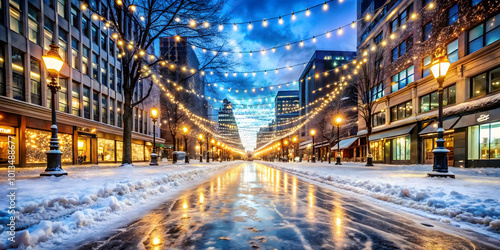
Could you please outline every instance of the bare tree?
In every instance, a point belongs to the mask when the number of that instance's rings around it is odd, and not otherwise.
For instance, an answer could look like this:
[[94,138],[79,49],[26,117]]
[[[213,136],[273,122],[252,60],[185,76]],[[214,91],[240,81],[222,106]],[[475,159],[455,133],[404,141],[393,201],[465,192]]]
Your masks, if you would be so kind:
[[[151,92],[154,82],[152,80],[147,88],[146,94],[136,100],[133,98],[138,82],[142,79],[149,78],[155,69],[164,59],[160,57],[152,57],[148,56],[158,39],[163,36],[169,37],[178,35],[190,39],[190,43],[198,46],[202,44],[207,47],[211,46],[220,50],[224,44],[215,45],[221,36],[216,27],[206,27],[200,23],[196,25],[186,24],[192,20],[205,22],[212,24],[224,22],[228,17],[222,13],[225,0],[208,1],[198,0],[124,0],[120,1],[106,0],[109,7],[109,19],[103,16],[103,20],[113,33],[113,37],[117,39],[123,74],[123,95],[124,99],[123,116],[123,156],[122,164],[132,163],[132,154],[131,147],[133,112],[134,108],[148,98]],[[215,61],[216,55],[210,60],[206,61],[199,70],[206,68]]]
[[383,70],[382,66],[383,60],[383,53],[381,49],[365,57],[366,61],[361,61],[360,69],[354,82],[358,95],[358,114],[365,123],[367,132],[366,137],[367,162],[366,166],[373,166],[373,157],[369,143],[369,138],[372,132],[373,124],[372,124],[374,115],[378,104],[377,97],[375,94],[374,89],[380,85],[383,86]]

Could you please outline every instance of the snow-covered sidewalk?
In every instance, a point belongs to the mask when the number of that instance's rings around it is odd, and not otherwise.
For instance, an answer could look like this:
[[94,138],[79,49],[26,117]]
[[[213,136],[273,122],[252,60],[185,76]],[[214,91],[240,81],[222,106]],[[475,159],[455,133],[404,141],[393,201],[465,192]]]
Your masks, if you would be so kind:
[[[9,222],[10,215],[7,210],[9,206],[7,199],[2,198],[0,216],[1,225],[0,230],[1,234],[0,249],[8,247],[29,246],[33,247],[56,238],[63,238],[69,234],[76,234],[88,227],[99,227],[99,223],[105,223],[112,218],[122,217],[121,222],[127,219],[131,220],[139,214],[143,214],[157,205],[172,197],[169,191],[182,190],[190,187],[189,182],[195,180],[208,178],[228,167],[238,165],[242,162],[202,163],[193,160],[191,164],[177,163],[179,164],[164,163],[159,166],[150,166],[146,163],[138,163],[133,166],[121,167],[116,164],[89,166],[64,166],[69,176],[57,177],[39,177],[44,168],[36,168],[16,169],[16,228],[15,243],[9,241],[9,228],[6,226]],[[6,197],[9,186],[5,178],[1,178],[0,187],[2,197]],[[5,175],[7,177],[7,169],[2,169]],[[128,213],[135,214],[128,217]]]
[[400,166],[377,164],[373,167],[365,167],[363,163],[344,163],[339,167],[333,163],[311,163],[305,162],[299,163],[261,162],[264,164],[286,172],[317,181],[336,187],[409,208],[429,217],[437,218],[442,222],[480,229],[484,229],[497,234],[500,233],[500,168],[449,168],[456,175],[456,179],[444,178],[430,178],[425,176],[432,170],[432,165],[406,165]]

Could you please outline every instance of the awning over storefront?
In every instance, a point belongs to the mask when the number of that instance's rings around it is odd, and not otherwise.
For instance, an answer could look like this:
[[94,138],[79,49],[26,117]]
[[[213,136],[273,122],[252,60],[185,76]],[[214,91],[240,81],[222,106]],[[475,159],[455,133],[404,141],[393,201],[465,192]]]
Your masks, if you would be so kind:
[[378,140],[384,138],[389,138],[404,135],[409,134],[416,125],[414,124],[412,125],[411,125],[394,129],[385,131],[378,133],[370,135],[369,140],[371,141]]
[[312,143],[312,140],[307,140],[309,141],[305,141],[301,143],[300,144],[298,149],[301,150],[305,149],[309,146],[308,145]]
[[[437,133],[438,126],[438,122],[436,121],[434,121],[426,127],[421,131],[420,130],[419,135],[422,135],[432,133]],[[453,117],[455,118],[448,119],[443,121],[443,126],[445,130],[447,130],[452,129],[457,122],[460,118],[461,117]]]
[[483,124],[500,120],[500,108],[495,109],[484,112],[480,112],[475,114],[466,115],[461,118],[454,127],[455,129],[457,128],[461,128],[468,127],[470,126]]
[[[350,147],[358,138],[359,137],[354,137],[352,138],[351,138],[343,140],[340,141],[340,149],[345,149]],[[332,148],[333,150],[337,150],[338,148],[338,143],[333,147]]]

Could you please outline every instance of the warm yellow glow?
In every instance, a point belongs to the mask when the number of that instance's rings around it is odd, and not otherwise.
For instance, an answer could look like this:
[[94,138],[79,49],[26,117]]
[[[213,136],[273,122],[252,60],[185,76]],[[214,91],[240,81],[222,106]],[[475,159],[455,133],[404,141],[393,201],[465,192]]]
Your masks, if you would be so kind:
[[201,141],[203,139],[203,135],[201,134],[200,133],[198,137]]
[[49,70],[53,70],[59,72],[61,69],[64,63],[64,61],[60,57],[58,58],[53,56],[45,55],[47,56],[42,56],[42,58],[47,69]]
[[309,11],[308,7],[305,13],[306,16],[310,16],[311,14],[310,9]]
[[450,64],[446,56],[442,56],[444,57],[437,58],[433,63],[431,67],[431,71],[433,74],[435,78],[442,77],[446,76],[446,74],[450,66]]
[[314,136],[316,132],[314,129],[310,131],[311,136]]
[[337,118],[336,119],[336,123],[339,124],[341,123],[342,119],[343,118],[339,117]]
[[157,118],[158,114],[158,111],[156,107],[154,107],[151,111],[151,117],[153,118]]
[[190,22],[190,26],[192,27],[196,27],[196,21],[195,20],[191,20]]
[[188,129],[185,125],[182,129],[185,134],[189,133],[188,132]]
[[324,11],[328,10],[329,7],[327,3],[326,2],[324,3],[322,8],[324,9],[322,10],[326,10]]
[[136,9],[137,9],[135,5],[130,5],[129,8],[132,12],[136,11]]
[[284,22],[282,18],[281,17],[280,15],[278,22],[281,26]]
[[220,31],[223,31],[224,27],[221,23],[218,27],[219,32]]

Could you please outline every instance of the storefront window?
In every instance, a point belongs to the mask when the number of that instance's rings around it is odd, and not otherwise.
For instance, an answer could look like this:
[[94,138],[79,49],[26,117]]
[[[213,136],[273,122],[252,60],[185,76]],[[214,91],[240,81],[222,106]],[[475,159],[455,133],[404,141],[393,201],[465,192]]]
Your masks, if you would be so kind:
[[145,159],[146,161],[150,161],[151,159],[151,155],[153,147],[152,145],[147,145],[145,148]]
[[468,157],[470,160],[485,159],[500,159],[500,122],[496,122],[494,123],[472,126],[468,128]]
[[[428,138],[424,140],[424,149],[425,153],[424,157],[424,163],[428,164],[432,164],[434,161],[434,156],[433,149],[437,147],[437,144],[436,139],[438,138]],[[454,166],[454,138],[450,135],[444,137],[445,142],[444,144],[445,148],[449,150],[450,151],[447,155],[448,161],[448,165],[450,166]]]
[[371,152],[373,156],[373,160],[376,161],[383,161],[384,159],[384,150],[383,141],[372,141],[374,142],[370,142]]
[[[25,132],[26,138],[26,159],[27,163],[46,163],[47,159],[46,151],[50,149],[50,144],[51,132],[27,128]],[[72,135],[66,134],[58,133],[59,144],[59,148],[62,153],[61,158],[62,162],[67,162],[71,163],[73,158]]]
[[122,161],[123,151],[123,142],[119,141],[116,141],[116,157],[118,162],[121,162]]
[[78,158],[79,164],[90,162],[91,158],[91,146],[90,137],[78,137]]
[[410,160],[410,136],[408,135],[409,136],[394,138],[396,139],[392,139],[392,148],[393,146],[392,155],[392,160]]
[[132,157],[132,161],[143,161],[145,160],[144,155],[144,145],[132,143],[132,153],[133,151]]
[[17,162],[19,149],[18,144],[19,146],[19,144],[17,140],[19,138],[16,134],[16,129],[13,127],[0,126],[0,163],[8,163],[9,159],[9,135],[13,135],[12,136],[10,140],[16,148],[15,149],[15,162],[17,165],[18,161]]
[[98,161],[100,162],[104,162],[115,161],[115,141],[113,140],[98,138]]

